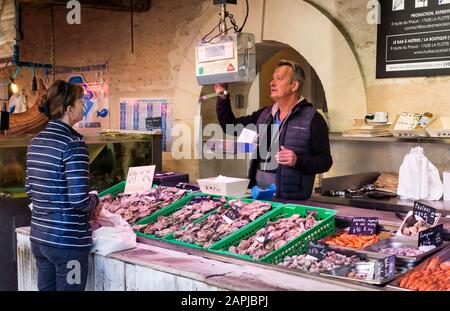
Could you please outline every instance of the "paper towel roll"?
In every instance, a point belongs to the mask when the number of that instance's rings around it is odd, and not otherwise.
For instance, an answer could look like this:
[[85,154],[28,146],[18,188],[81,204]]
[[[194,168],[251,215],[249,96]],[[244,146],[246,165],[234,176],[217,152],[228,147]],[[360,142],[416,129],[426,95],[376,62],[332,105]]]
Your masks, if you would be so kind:
[[443,173],[443,178],[444,196],[444,201],[450,201],[450,171],[446,171],[444,172]]

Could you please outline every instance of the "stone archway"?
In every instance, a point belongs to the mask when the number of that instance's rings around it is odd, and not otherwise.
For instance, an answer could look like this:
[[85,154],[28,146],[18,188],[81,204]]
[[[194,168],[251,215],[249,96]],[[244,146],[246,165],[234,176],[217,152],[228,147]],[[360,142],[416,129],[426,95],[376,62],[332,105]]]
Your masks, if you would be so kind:
[[[281,0],[253,0],[252,5],[252,11],[245,31],[254,33],[258,43],[265,41],[276,41],[290,46],[306,59],[316,71],[323,85],[328,105],[328,113],[331,131],[338,132],[351,128],[354,119],[363,117],[366,112],[366,92],[358,63],[351,47],[344,36],[328,17],[311,5],[303,1]],[[193,129],[196,106],[202,87],[197,84],[195,73],[195,40],[189,48],[181,65],[174,97],[174,118],[176,123],[184,123]],[[212,17],[202,28],[198,34],[207,33],[217,22],[217,17]],[[240,20],[245,10],[236,10],[233,14]],[[192,171],[192,161],[187,167]],[[198,176],[198,164],[195,176]]]
[[266,1],[265,14],[263,26],[263,39],[282,42],[292,47],[307,60],[316,71],[322,82],[327,99],[331,131],[336,132],[346,130],[352,126],[354,118],[362,118],[366,112],[366,92],[358,63],[349,44],[344,36],[328,17],[311,5],[303,1],[278,0]]

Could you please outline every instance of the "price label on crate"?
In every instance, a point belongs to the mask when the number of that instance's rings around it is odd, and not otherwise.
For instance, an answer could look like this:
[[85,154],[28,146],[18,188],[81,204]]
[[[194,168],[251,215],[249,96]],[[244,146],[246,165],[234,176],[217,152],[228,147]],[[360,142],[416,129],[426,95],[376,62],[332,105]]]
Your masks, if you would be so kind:
[[233,206],[232,205],[222,217],[228,224],[232,224],[234,221],[240,217],[240,212],[238,208]]
[[434,225],[436,217],[436,209],[432,207],[426,205],[422,203],[416,202],[415,201],[413,212],[415,216],[419,216],[426,222],[431,225]]
[[378,265],[379,269],[379,273],[380,279],[383,279],[393,277],[395,274],[395,255],[393,255],[380,260]]
[[443,242],[443,224],[442,224],[435,227],[419,232],[418,244],[419,248],[423,246],[436,246],[436,247],[440,246]]
[[355,235],[373,235],[377,233],[378,220],[380,220],[376,217],[356,217],[352,219],[352,221],[349,233]]
[[307,256],[309,256],[317,258],[318,260],[322,260],[326,257],[329,250],[329,246],[326,244],[322,243],[318,241],[310,241],[308,245]]
[[262,237],[257,237],[256,240],[263,244],[264,247],[268,242],[269,238],[268,240],[269,231],[268,229],[270,225],[270,223],[271,222],[267,221],[264,228],[264,233]]
[[138,192],[144,192],[150,190],[152,186],[155,169],[156,165],[152,165],[152,166],[130,167],[128,171],[125,189],[124,194],[132,194]]

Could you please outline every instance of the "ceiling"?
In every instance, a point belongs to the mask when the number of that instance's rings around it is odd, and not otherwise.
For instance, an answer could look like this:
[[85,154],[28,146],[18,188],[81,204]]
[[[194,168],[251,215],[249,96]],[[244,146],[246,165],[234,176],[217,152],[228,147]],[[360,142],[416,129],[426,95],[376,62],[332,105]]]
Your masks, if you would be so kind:
[[[150,10],[151,0],[78,0],[80,3],[82,8],[91,8],[108,10],[119,11],[130,11],[131,1],[133,4],[133,12],[144,12]],[[46,5],[51,4],[62,5],[66,6],[69,0],[18,0],[22,3],[30,3],[40,5]]]

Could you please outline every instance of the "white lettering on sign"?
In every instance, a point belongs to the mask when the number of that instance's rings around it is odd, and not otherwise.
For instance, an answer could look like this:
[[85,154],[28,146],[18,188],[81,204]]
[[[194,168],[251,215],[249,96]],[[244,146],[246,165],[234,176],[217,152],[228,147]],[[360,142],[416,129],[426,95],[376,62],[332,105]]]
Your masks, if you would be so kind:
[[66,20],[69,25],[77,24],[81,24],[81,5],[79,1],[75,0],[71,0],[67,2],[66,8],[71,10],[67,13]]
[[156,165],[152,165],[153,166],[130,167],[128,172],[124,194],[130,194],[138,192],[143,192],[148,191],[151,189]]

